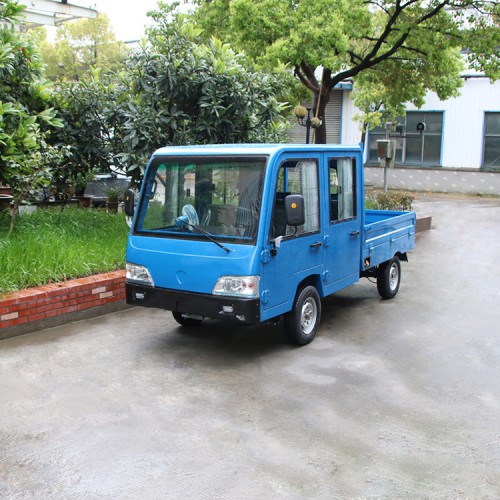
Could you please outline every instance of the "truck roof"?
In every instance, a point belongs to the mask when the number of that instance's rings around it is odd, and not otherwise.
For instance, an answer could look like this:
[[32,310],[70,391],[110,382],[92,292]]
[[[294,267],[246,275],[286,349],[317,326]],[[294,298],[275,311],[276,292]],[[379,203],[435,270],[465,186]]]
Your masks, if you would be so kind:
[[164,147],[159,149],[154,152],[153,156],[170,155],[188,156],[192,155],[267,155],[271,156],[281,152],[326,152],[335,150],[336,152],[343,151],[360,151],[361,145],[325,144],[229,144],[215,144],[211,145],[173,146]]

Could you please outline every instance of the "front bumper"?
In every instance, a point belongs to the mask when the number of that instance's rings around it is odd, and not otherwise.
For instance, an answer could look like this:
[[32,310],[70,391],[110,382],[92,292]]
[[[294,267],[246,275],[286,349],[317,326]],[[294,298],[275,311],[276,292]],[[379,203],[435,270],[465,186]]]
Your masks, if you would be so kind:
[[127,304],[146,307],[164,309],[172,311],[228,321],[244,324],[260,324],[260,300],[209,295],[158,288],[133,284],[126,282],[126,296]]

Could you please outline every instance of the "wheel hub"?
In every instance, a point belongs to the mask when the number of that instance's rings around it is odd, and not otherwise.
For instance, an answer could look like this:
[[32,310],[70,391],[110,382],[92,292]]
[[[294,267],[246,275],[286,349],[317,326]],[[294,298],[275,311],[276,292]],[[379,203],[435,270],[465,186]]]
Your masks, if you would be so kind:
[[301,324],[303,333],[307,335],[313,331],[316,322],[317,316],[317,309],[315,301],[311,297],[304,302],[301,313]]
[[391,265],[390,273],[389,282],[391,290],[395,290],[397,286],[399,280],[399,276],[398,269],[396,264]]

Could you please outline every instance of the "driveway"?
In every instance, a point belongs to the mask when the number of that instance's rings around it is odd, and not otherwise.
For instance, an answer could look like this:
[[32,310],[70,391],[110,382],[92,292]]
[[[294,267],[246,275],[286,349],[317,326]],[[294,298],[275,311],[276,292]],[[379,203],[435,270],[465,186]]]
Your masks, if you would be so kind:
[[323,322],[315,342],[301,349],[285,345],[281,325],[243,328],[209,320],[193,331],[177,326],[168,312],[137,308],[0,342],[0,496],[4,498],[125,499],[187,498],[214,499],[393,497],[416,498],[499,498],[500,485],[500,200],[421,197],[415,205],[419,212],[433,215],[433,229],[420,237],[408,263],[403,263],[403,282],[395,300],[381,301],[374,285],[366,280],[324,300]]

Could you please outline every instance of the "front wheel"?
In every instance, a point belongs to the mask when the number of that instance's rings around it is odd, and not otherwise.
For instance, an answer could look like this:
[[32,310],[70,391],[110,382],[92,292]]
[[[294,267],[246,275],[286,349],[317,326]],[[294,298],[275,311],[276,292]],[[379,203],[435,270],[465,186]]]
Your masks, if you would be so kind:
[[401,277],[401,269],[400,262],[398,257],[395,257],[390,260],[380,265],[378,270],[377,281],[377,288],[381,297],[385,299],[392,299],[397,293],[400,285]]
[[172,312],[172,314],[176,322],[183,326],[191,327],[199,325],[202,321],[201,319],[194,318],[187,316],[186,316],[182,313],[176,312]]
[[321,317],[321,301],[318,292],[314,286],[306,286],[296,296],[292,310],[284,316],[284,322],[285,332],[290,342],[296,345],[302,346],[311,342],[314,338],[318,329]]

